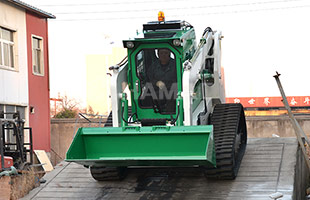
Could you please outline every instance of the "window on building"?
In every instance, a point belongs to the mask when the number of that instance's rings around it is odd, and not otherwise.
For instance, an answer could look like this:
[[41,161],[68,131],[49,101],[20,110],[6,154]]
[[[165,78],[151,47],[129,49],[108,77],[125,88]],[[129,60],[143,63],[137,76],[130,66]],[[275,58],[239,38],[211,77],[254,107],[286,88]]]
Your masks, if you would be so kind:
[[6,67],[9,68],[14,68],[14,50],[13,31],[0,27],[0,66]]
[[37,75],[44,75],[43,56],[43,42],[42,38],[34,36],[32,38],[32,57],[33,69],[33,73]]
[[16,106],[16,113],[18,111],[20,114],[21,119],[25,119],[25,107],[23,106]]
[[[25,116],[26,108],[25,106],[12,105],[0,104],[0,113],[1,115],[1,112],[8,113],[12,113],[19,112],[20,114],[21,119],[25,119],[26,115]],[[6,114],[3,116],[0,115],[0,119],[1,118],[9,119],[13,119],[13,115],[11,114]]]

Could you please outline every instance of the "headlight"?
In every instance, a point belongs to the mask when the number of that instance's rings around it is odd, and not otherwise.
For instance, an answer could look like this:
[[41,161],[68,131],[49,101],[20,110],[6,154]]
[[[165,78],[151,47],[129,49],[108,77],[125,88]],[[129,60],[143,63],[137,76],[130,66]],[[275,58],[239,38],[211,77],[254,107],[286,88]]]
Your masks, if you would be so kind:
[[181,45],[181,41],[178,39],[177,39],[173,40],[174,47],[175,46],[180,46]]
[[133,48],[134,47],[134,43],[132,42],[127,42],[126,45],[127,48]]

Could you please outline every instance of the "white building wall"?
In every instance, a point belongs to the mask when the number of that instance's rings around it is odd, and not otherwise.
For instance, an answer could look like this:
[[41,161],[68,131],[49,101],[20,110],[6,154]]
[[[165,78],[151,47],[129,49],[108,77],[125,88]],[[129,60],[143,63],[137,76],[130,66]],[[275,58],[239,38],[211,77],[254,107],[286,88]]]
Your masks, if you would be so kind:
[[0,26],[16,31],[14,35],[14,42],[15,62],[16,70],[10,70],[0,67],[0,104],[8,104],[13,105],[28,106],[28,75],[27,58],[26,23],[26,14],[24,10],[0,1]]

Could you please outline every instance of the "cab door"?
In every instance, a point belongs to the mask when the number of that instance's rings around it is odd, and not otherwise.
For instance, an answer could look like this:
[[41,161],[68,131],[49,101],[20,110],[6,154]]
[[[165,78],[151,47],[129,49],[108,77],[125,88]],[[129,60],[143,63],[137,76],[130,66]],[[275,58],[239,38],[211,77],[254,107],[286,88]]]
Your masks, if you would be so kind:
[[[178,91],[181,91],[181,73],[182,73],[180,53],[168,44],[162,43],[164,44],[155,44],[141,45],[135,50],[133,52],[130,57],[132,70],[131,70],[133,89],[132,94],[133,110],[135,110],[139,119],[152,119],[165,118],[170,119],[171,117],[176,115],[176,99]],[[158,51],[162,49],[166,49],[170,51],[170,55],[169,70],[165,70],[159,59]],[[166,88],[160,88],[160,82],[166,82]],[[169,79],[168,75],[174,78]]]

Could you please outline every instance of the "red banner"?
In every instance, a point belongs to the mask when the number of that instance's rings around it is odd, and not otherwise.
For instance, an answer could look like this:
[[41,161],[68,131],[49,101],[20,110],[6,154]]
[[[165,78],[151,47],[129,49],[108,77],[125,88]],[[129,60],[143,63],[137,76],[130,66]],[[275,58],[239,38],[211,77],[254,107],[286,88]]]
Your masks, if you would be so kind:
[[[284,105],[282,102],[282,97],[228,97],[230,98],[226,98],[226,103],[240,103],[245,107],[284,107]],[[310,107],[310,96],[288,96],[287,98],[288,102],[291,107]]]

